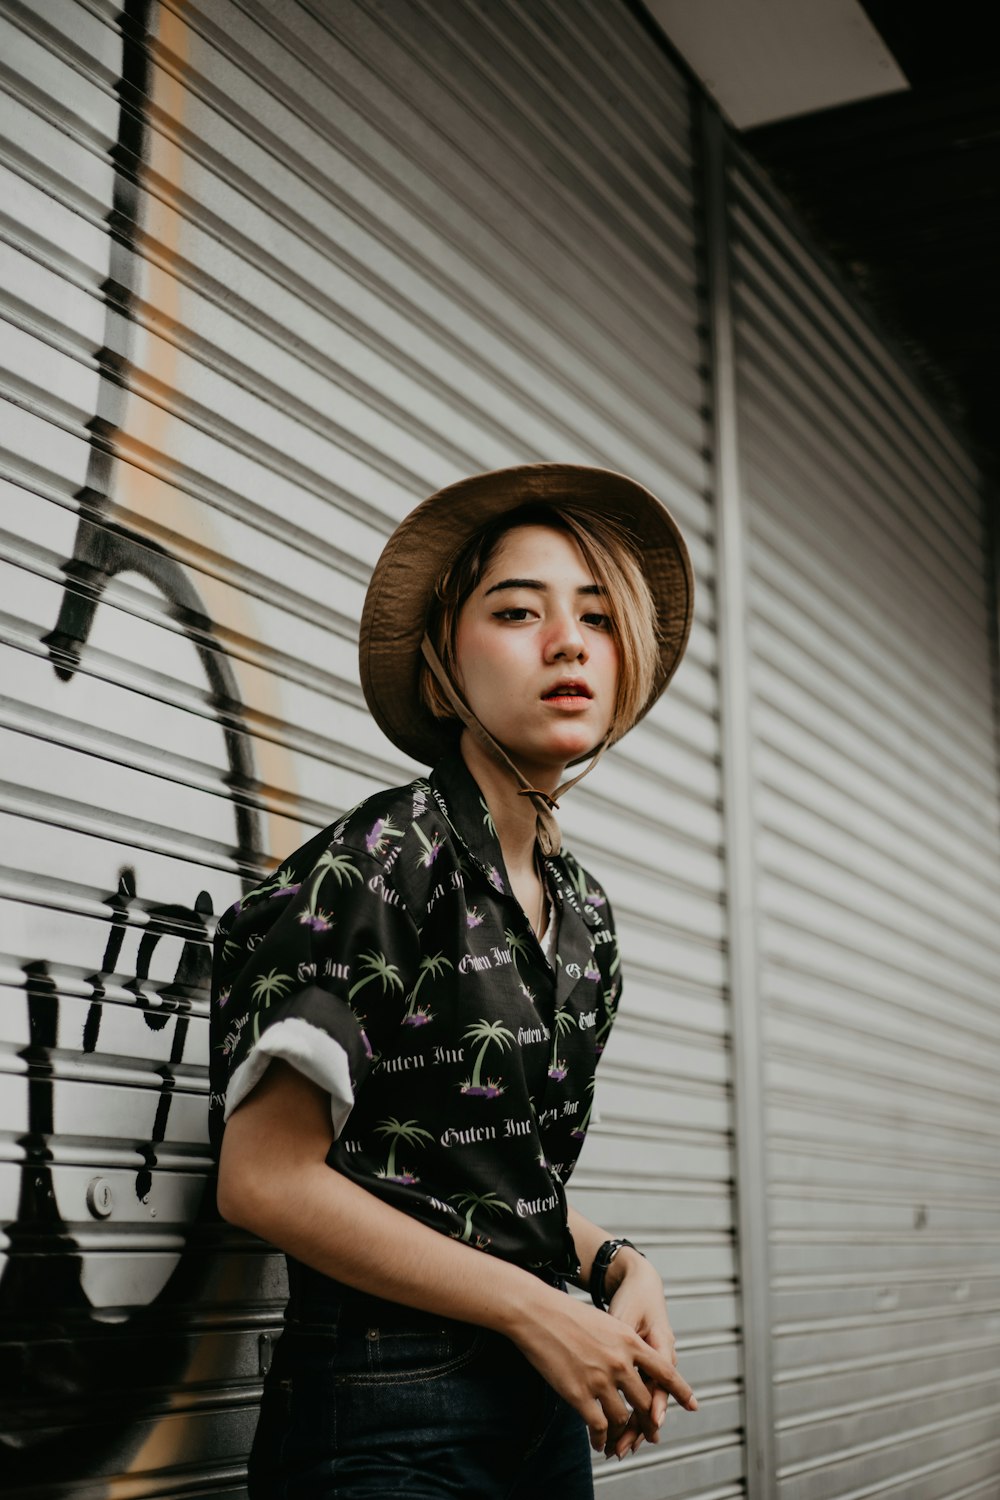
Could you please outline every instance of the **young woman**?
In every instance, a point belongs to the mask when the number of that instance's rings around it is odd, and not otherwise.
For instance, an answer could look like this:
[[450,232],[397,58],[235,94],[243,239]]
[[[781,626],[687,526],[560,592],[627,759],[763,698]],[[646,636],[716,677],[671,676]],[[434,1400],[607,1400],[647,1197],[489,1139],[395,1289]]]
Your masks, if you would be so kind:
[[[285,1325],[268,1377],[250,1467],[254,1500],[401,1495],[580,1500],[593,1494],[588,1444],[620,1458],[659,1434],[669,1396],[691,1411],[698,1403],[677,1369],[661,1280],[643,1254],[570,1208],[564,1191],[590,1122],[595,1070],[619,1004],[619,957],[609,904],[600,886],[561,846],[554,810],[567,767],[595,758],[649,709],[678,665],[690,630],[694,587],[686,547],[670,515],[645,488],[617,474],[577,466],[536,465],[477,476],[431,496],[398,527],[374,571],[361,624],[361,678],[372,714],[397,747],[434,770],[407,786],[377,793],[307,843],[219,921],[213,994],[212,1097],[222,1135],[218,1195],[221,1214],[286,1251],[290,1293]],[[593,1305],[565,1294],[568,1281],[590,1290]]]

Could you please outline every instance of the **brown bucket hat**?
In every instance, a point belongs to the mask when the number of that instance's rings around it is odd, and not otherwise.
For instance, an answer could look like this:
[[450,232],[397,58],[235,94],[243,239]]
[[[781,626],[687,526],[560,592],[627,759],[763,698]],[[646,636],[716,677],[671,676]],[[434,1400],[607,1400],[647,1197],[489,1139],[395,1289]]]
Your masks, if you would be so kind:
[[427,613],[438,579],[465,544],[483,526],[524,505],[568,502],[616,521],[631,541],[653,596],[660,627],[660,667],[640,718],[664,691],[684,653],[693,619],[694,579],[688,551],[679,528],[665,506],[645,487],[624,475],[604,469],[569,464],[539,463],[476,474],[435,492],[409,513],[390,536],[373,572],[362,613],[359,648],[361,684],[375,721],[397,747],[422,764],[433,765],[454,743],[454,726],[435,718],[421,700],[419,685]]

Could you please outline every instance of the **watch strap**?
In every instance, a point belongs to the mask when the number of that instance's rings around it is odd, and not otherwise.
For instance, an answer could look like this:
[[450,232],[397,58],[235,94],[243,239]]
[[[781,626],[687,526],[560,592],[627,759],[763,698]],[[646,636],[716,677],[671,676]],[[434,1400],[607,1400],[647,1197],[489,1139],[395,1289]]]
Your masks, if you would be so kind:
[[606,1293],[606,1280],[608,1269],[621,1249],[626,1246],[634,1250],[639,1254],[643,1254],[631,1241],[622,1237],[607,1240],[601,1245],[595,1255],[590,1276],[590,1290],[591,1298],[595,1306],[602,1310],[608,1310],[610,1301]]

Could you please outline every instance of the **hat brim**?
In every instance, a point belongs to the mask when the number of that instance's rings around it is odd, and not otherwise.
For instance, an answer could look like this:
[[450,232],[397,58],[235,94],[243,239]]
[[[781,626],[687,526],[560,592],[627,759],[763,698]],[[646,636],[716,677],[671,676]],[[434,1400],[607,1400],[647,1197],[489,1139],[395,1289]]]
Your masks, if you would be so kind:
[[361,683],[369,709],[382,730],[397,747],[420,763],[431,766],[455,743],[456,725],[434,718],[420,697],[421,646],[429,607],[438,580],[468,540],[489,523],[527,504],[568,502],[616,521],[629,536],[652,593],[660,628],[660,662],[652,690],[638,718],[647,713],[674,675],[687,645],[693,617],[695,577],[681,531],[665,506],[646,488],[624,475],[594,467],[551,463],[520,466],[471,476],[432,494],[405,517],[388,540],[372,574],[362,614],[359,645]]

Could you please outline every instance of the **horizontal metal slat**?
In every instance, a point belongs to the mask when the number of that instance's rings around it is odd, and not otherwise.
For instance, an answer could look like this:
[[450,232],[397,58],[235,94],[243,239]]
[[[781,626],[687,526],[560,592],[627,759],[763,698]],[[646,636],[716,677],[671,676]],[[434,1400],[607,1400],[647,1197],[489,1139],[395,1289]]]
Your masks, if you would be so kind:
[[[981,606],[984,590],[979,581],[978,559],[969,541],[960,550],[950,541],[940,509],[925,515],[918,508],[915,494],[903,486],[897,475],[879,471],[869,455],[859,453],[849,433],[831,410],[830,390],[814,379],[808,379],[797,350],[785,348],[773,338],[774,329],[761,328],[757,320],[746,317],[737,322],[738,345],[743,352],[744,369],[770,392],[772,403],[780,397],[786,436],[797,429],[805,453],[812,455],[821,471],[877,499],[876,521],[903,551],[926,557],[929,575],[956,615],[971,609],[962,589],[974,578],[976,586],[971,607]],[[981,520],[980,505],[974,491],[966,495],[969,531]]]
[[[269,203],[279,185],[272,156],[244,167],[250,143],[244,119],[227,155],[227,182],[213,172],[211,189],[205,175],[213,166],[203,147],[184,169],[187,194],[212,203],[214,214],[241,213],[254,198],[269,215],[267,226],[250,238],[269,245],[289,231],[308,238],[333,214],[338,214],[338,228],[324,238],[325,259],[338,261],[357,244],[354,260],[369,280],[385,266],[382,280],[391,301],[412,286],[413,300],[429,313],[446,298],[449,308],[434,319],[453,338],[461,331],[468,306],[477,322],[476,332],[463,341],[480,362],[496,353],[502,365],[513,357],[521,370],[525,361],[513,349],[525,311],[511,305],[501,330],[499,284],[495,274],[487,279],[471,258],[457,265],[454,233],[435,234],[431,244],[425,223],[412,219],[403,236],[398,227],[404,194],[379,190],[379,207],[352,206],[350,217],[340,216],[331,193],[342,198],[349,184],[370,197],[378,176],[344,159],[323,176],[315,165],[330,148],[313,134],[296,167],[296,198],[302,203],[313,200],[308,219],[290,213],[283,203],[279,225]],[[545,390],[534,401],[551,401],[571,371],[576,378],[591,380],[600,367],[593,359],[583,363],[568,353],[564,340],[552,344],[548,355],[547,327],[555,305],[550,298],[536,309],[532,325],[531,360],[547,359]],[[603,382],[600,400],[589,402],[586,443],[592,443],[602,424],[608,400],[615,400],[616,383]],[[607,442],[618,447],[637,407],[633,402],[629,411],[623,408],[613,433],[609,428]],[[185,106],[185,120],[197,135],[208,136],[208,127],[198,130],[199,100],[191,95]],[[292,120],[275,139],[277,152],[288,151],[284,143],[295,130]],[[230,129],[216,113],[210,134],[216,142]],[[692,444],[677,448],[678,459],[695,450]],[[636,468],[636,459],[623,455],[624,466]],[[494,328],[503,341],[504,356],[494,338]],[[493,329],[481,321],[486,307]],[[523,276],[515,279],[520,292]]]
[[956,1023],[956,1017],[942,1014],[934,994],[904,992],[896,996],[880,993],[855,994],[830,975],[819,981],[776,969],[767,976],[763,988],[776,1034],[785,1020],[795,1018],[814,1027],[817,1041],[822,1048],[824,1029],[835,1027],[854,1037],[856,1046],[868,1040],[887,1049],[898,1048],[904,1055],[932,1060],[957,1073],[988,1074],[1000,1060],[994,1051],[1000,1039],[976,1025],[967,1029]]
[[[860,478],[831,469],[824,454],[809,458],[810,437],[792,410],[785,415],[777,408],[760,413],[761,392],[767,376],[751,371],[746,377],[749,390],[745,411],[743,452],[749,492],[754,499],[750,531],[750,565],[754,569],[763,538],[780,531],[816,553],[816,564],[845,581],[852,597],[851,615],[876,614],[876,630],[891,630],[898,647],[907,634],[935,674],[941,668],[955,679],[944,691],[973,695],[982,665],[982,603],[972,617],[964,606],[959,612],[943,592],[931,558],[916,552],[906,534],[889,535]],[[979,577],[973,580],[972,596],[983,594]],[[852,558],[849,572],[843,567],[846,556]]]
[[[772,566],[760,557],[755,572],[755,628],[761,655],[794,652],[806,669],[823,673],[813,690],[829,701],[836,692],[855,701],[857,716],[886,722],[881,734],[888,740],[892,734],[897,754],[907,742],[913,742],[932,764],[943,783],[954,779],[981,799],[991,788],[984,755],[989,732],[987,723],[965,725],[951,702],[938,697],[937,684],[927,672],[921,685],[911,681],[903,690],[890,663],[879,662],[868,650],[856,649],[848,634],[822,618],[823,607],[835,615],[832,603],[819,594],[809,608],[783,580],[781,565]],[[911,672],[917,666],[911,657]]]
[[[912,659],[917,636],[912,597],[906,589],[870,593],[846,566],[840,538],[854,527],[841,516],[836,539],[828,526],[821,532],[811,525],[812,518],[790,506],[785,499],[779,516],[771,503],[755,507],[751,556],[754,576],[769,580],[807,613],[824,612],[828,626],[857,657],[866,659],[911,698],[927,700],[932,682],[934,704],[948,702],[957,735],[969,743],[976,743],[989,725],[989,710],[977,688],[982,678],[973,663],[972,675],[955,676],[952,659],[943,655],[943,643],[938,639],[936,652],[930,649],[936,637],[922,629],[918,663]],[[966,642],[974,658],[983,651],[978,628]],[[833,497],[825,491],[816,497],[822,501]]]
[[[880,407],[895,412],[895,421],[905,426],[918,448],[926,448],[929,459],[939,471],[961,474],[974,485],[978,478],[976,462],[951,425],[922,390],[911,369],[898,357],[898,352],[848,288],[848,284],[835,278],[816,245],[797,232],[794,216],[748,157],[743,156],[731,179],[737,196],[737,211],[754,223],[758,238],[755,259],[763,264],[783,263],[785,284],[805,301],[806,320],[822,330],[827,341],[841,346],[876,379]],[[734,253],[742,254],[741,238],[735,235]]]
[[967,868],[981,875],[986,890],[992,890],[996,882],[996,842],[988,803],[977,820],[969,800],[953,794],[941,778],[926,774],[877,753],[878,721],[866,720],[863,728],[844,719],[813,692],[810,684],[803,685],[764,663],[758,673],[759,690],[757,714],[765,775],[773,787],[780,784],[781,765],[789,761],[811,778],[812,785],[828,783],[835,796],[856,797],[860,808],[870,815],[873,833],[884,823],[901,828],[908,837],[923,838],[945,867],[967,860]]

